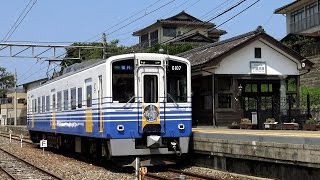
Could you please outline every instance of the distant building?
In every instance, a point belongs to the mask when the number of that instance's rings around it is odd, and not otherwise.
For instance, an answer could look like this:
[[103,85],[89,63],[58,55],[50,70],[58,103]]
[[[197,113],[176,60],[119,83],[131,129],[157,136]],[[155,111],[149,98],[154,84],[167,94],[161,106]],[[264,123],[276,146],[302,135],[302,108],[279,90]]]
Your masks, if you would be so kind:
[[287,34],[294,33],[312,33],[320,30],[320,25],[319,10],[320,4],[318,0],[297,0],[280,8],[279,8],[275,10],[275,14],[282,14],[286,15],[287,33]]
[[166,19],[161,19],[150,25],[133,33],[134,36],[139,36],[139,43],[140,47],[150,47],[156,44],[177,43],[183,43],[187,42],[201,44],[201,45],[215,42],[219,40],[221,35],[225,35],[227,31],[216,29],[214,24],[212,23],[200,20],[183,11],[175,15]]
[[[18,89],[15,97],[15,92],[12,92],[8,93],[6,98],[1,98],[0,109],[0,124],[3,125],[14,125],[15,114],[16,112],[17,118],[17,125],[26,125],[27,110],[26,99],[27,95],[23,90],[19,89],[19,91]],[[15,105],[16,102],[16,107]]]
[[320,6],[320,1],[316,0],[298,0],[279,8],[275,10],[275,14],[281,14],[286,15],[286,22],[287,36],[280,41],[314,63],[313,69],[311,69],[309,73],[301,72],[299,73],[303,74],[301,78],[301,85],[305,86],[314,87],[320,87],[320,81],[318,77],[320,76],[320,16],[319,12]]
[[[198,126],[229,126],[235,123],[239,123],[241,118],[246,118],[251,119],[252,123],[258,128],[262,129],[266,119],[271,117],[280,122],[290,122],[293,115],[288,113],[288,99],[294,99],[299,97],[300,75],[300,70],[306,71],[312,67],[313,63],[298,53],[287,47],[266,33],[261,26],[256,29],[256,30],[227,39],[190,50],[178,55],[189,60],[192,66],[192,107],[193,125]],[[294,117],[299,123],[303,120]]]

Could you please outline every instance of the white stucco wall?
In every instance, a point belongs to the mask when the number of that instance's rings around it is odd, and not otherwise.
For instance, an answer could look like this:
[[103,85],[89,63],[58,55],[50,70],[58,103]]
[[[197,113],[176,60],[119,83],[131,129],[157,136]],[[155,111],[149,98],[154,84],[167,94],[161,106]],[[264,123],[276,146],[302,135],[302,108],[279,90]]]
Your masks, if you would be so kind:
[[[275,47],[269,47],[272,45],[267,45],[259,40],[257,40],[244,47],[236,52],[225,58],[224,58],[215,70],[215,74],[250,74],[250,61],[255,61],[266,62],[266,69],[267,75],[298,75],[299,73],[298,67],[301,65],[291,57],[293,60],[289,59],[290,56],[281,54],[282,50],[275,50]],[[254,58],[254,48],[261,48],[261,58]]]

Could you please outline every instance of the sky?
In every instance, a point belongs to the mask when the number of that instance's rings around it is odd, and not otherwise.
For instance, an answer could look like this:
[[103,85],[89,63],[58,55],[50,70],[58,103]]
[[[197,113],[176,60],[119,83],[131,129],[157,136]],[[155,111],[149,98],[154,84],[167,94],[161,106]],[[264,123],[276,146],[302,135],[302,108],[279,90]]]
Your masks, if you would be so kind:
[[[133,45],[139,42],[137,37],[132,36],[132,32],[145,27],[155,22],[159,19],[164,19],[172,16],[184,10],[186,12],[204,21],[206,21],[216,16],[241,0],[134,0],[118,0],[114,1],[108,0],[95,0],[91,1],[77,0],[9,0],[1,2],[0,21],[0,42],[3,43],[3,39],[12,27],[17,28],[6,42],[37,44],[41,42],[49,42],[48,44],[59,44],[67,45],[74,42],[100,41],[101,33],[106,32],[108,42],[115,39],[119,39],[121,45]],[[221,36],[221,40],[254,30],[261,24],[267,33],[279,40],[286,35],[285,15],[274,14],[274,10],[294,1],[295,0],[261,0],[247,10],[230,21],[225,22],[230,18],[257,1],[255,0],[247,0],[236,8],[210,21],[217,25],[219,29],[226,30],[228,34]],[[0,66],[5,68],[12,73],[16,70],[18,84],[22,84],[27,82],[46,77],[48,69],[52,71],[56,64],[49,64],[47,61],[27,58],[18,58],[0,57]],[[13,26],[26,7],[30,7],[35,2],[36,2],[32,8],[18,26]],[[7,53],[4,51],[0,52],[0,56]],[[60,51],[57,53],[64,53]]]

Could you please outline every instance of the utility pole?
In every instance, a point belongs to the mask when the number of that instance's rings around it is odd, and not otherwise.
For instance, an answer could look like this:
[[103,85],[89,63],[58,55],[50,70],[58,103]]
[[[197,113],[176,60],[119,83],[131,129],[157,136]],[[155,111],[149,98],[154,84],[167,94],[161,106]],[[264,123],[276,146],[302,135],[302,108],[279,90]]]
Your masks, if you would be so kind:
[[106,59],[107,55],[107,47],[106,34],[104,33],[102,34],[102,38],[103,52],[103,59]]
[[15,68],[14,81],[14,92],[15,90],[14,94],[14,98],[13,100],[14,106],[14,126],[18,125],[17,124],[17,73]]

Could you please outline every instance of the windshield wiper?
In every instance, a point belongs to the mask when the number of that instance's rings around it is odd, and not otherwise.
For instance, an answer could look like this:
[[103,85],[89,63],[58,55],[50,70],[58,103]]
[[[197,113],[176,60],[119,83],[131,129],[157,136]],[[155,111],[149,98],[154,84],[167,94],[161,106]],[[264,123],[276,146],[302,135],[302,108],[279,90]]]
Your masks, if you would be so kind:
[[173,101],[176,107],[180,107],[179,106],[172,96],[171,94],[167,93],[168,97]]
[[126,107],[135,97],[135,95],[133,95],[127,102],[123,107]]

